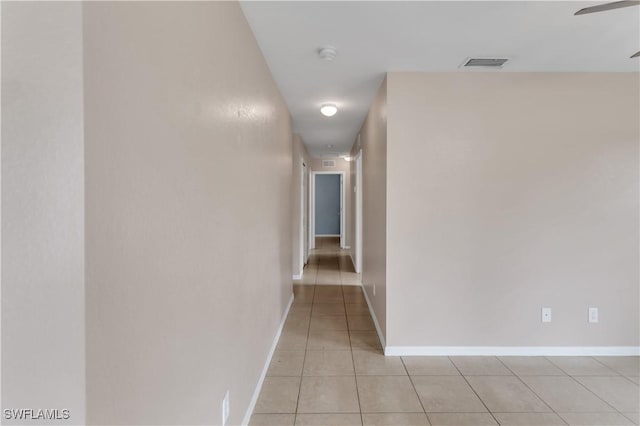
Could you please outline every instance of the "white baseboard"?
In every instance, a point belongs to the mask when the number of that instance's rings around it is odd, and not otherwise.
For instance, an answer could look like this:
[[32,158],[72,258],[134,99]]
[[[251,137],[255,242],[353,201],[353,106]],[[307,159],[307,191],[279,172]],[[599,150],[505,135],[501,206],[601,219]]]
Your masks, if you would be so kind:
[[295,273],[293,276],[293,280],[301,280],[303,276],[302,274],[296,275]]
[[640,355],[640,347],[636,346],[596,346],[592,347],[570,346],[524,346],[520,347],[500,346],[386,346],[384,353],[388,356],[467,356],[471,355],[478,356],[636,356]]
[[372,305],[365,290],[363,284],[362,291],[364,295],[366,301],[377,333],[381,343],[383,349],[386,356],[386,345],[385,340],[378,321],[376,316]]
[[265,363],[259,379],[245,414],[242,424],[244,426],[248,425],[254,410],[256,404],[265,378],[274,353],[285,322],[294,299],[294,295],[292,294],[278,329],[274,338]]
[[319,237],[339,237],[342,235],[338,234],[317,234],[314,236]]

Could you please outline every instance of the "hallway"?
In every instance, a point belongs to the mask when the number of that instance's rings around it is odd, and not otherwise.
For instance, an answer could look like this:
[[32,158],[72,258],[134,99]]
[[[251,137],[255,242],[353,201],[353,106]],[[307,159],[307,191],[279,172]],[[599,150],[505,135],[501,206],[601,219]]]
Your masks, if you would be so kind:
[[[304,272],[302,280],[294,281],[294,284],[315,285],[313,284],[326,285],[348,285],[346,286],[360,285],[360,275],[355,272],[348,251],[339,249],[339,237],[318,237],[316,240],[316,248],[311,251],[308,263],[304,268]],[[296,299],[296,303],[301,302]]]
[[243,425],[640,425],[640,39],[639,1],[230,1],[83,1],[0,1],[1,52],[0,353],[2,425]]
[[476,425],[629,425],[638,423],[638,357],[385,357],[366,303],[348,254],[339,248],[337,238],[319,238],[301,282],[293,285],[295,297],[251,419],[251,425]]

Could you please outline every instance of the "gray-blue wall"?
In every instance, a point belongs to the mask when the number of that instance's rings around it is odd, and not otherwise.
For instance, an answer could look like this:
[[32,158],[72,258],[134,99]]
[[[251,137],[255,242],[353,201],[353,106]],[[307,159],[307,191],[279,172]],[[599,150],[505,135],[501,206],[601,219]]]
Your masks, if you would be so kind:
[[328,174],[318,174],[315,178],[315,232],[319,235],[340,235],[340,175]]

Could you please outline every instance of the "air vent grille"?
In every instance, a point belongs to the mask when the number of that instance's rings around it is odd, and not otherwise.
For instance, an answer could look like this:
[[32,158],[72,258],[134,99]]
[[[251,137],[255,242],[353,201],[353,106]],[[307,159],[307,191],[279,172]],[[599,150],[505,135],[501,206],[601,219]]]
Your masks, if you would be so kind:
[[465,62],[464,67],[485,67],[500,68],[506,63],[508,59],[502,58],[471,58]]
[[322,163],[322,167],[325,168],[335,168],[336,164],[335,160],[323,160]]

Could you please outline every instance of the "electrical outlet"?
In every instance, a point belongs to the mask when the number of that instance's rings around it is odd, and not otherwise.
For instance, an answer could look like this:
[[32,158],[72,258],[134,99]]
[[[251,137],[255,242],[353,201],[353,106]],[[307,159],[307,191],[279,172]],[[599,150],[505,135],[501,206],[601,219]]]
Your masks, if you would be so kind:
[[544,323],[548,323],[552,321],[552,312],[551,308],[547,307],[543,307],[542,310],[542,322]]
[[588,322],[591,323],[597,323],[599,322],[599,318],[598,309],[597,307],[589,307],[588,312]]
[[230,394],[228,390],[227,391],[222,402],[222,426],[226,426],[229,417],[230,411]]

